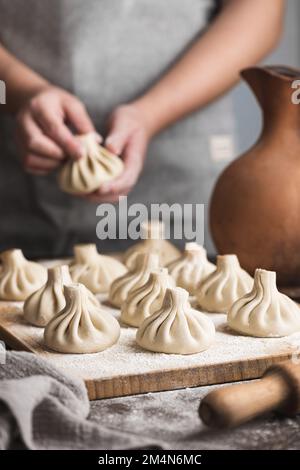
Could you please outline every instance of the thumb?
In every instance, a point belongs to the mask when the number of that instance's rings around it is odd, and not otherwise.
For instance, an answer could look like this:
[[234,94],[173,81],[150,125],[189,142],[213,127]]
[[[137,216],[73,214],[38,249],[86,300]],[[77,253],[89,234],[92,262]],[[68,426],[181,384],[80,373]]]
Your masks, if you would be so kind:
[[80,101],[73,97],[68,97],[64,103],[64,111],[67,118],[74,127],[79,134],[83,134],[93,132],[95,132],[95,129],[91,119],[84,105]]
[[105,145],[107,149],[114,153],[118,155],[122,154],[130,136],[130,129],[128,123],[126,119],[117,116],[112,119],[109,132],[105,141]]
[[143,135],[139,133],[135,133],[131,138],[126,145],[123,154],[125,167],[123,173],[116,179],[110,182],[103,184],[99,190],[100,195],[104,195],[108,193],[113,193],[114,195],[121,194],[127,194],[130,188],[131,188],[135,185],[143,167],[147,147],[147,143]]

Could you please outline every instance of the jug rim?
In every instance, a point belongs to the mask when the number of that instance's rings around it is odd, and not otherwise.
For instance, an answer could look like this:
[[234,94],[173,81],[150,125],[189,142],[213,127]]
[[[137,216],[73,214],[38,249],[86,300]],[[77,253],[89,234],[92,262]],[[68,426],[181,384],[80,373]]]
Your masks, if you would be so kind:
[[291,82],[295,80],[300,79],[300,69],[293,67],[285,65],[268,65],[264,66],[255,66],[246,68],[240,71],[243,78],[248,72],[254,71],[252,72],[259,71],[264,72],[270,75],[281,79],[286,81]]

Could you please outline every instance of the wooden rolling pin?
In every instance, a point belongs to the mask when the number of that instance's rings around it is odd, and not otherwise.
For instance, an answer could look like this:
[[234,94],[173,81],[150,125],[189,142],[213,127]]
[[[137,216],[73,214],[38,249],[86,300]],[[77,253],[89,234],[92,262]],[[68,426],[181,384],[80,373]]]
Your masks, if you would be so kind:
[[227,386],[211,392],[200,402],[199,413],[200,417],[207,426],[220,428],[231,427],[237,426],[256,417],[269,412],[274,411],[287,415],[293,415],[300,411],[300,365],[296,365],[289,361],[268,368],[261,379],[247,383]]

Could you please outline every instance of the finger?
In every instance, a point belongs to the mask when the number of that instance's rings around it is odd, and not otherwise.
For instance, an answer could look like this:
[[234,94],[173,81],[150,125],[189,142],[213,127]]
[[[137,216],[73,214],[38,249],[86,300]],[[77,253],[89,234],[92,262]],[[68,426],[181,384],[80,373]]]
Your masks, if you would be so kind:
[[67,155],[74,159],[78,159],[81,158],[83,150],[79,141],[72,133],[65,124],[62,117],[59,112],[48,108],[43,107],[43,109],[35,110],[34,113],[34,117],[38,123],[42,128],[43,132],[52,139],[62,148],[66,155]]
[[29,114],[25,114],[23,118],[18,134],[22,141],[28,153],[35,154],[41,154],[46,157],[55,159],[59,160],[63,160],[65,157],[63,150],[53,141],[43,134],[37,124],[32,118]]
[[103,184],[99,191],[102,196],[109,193],[122,194],[127,190],[135,185],[140,173],[142,169],[144,159],[144,155],[146,151],[146,142],[143,136],[139,134],[133,137],[128,143],[126,147],[124,152],[123,157],[125,168],[122,174],[115,180],[105,184]]
[[128,125],[128,121],[125,119],[121,119],[115,116],[112,120],[110,129],[107,137],[105,141],[105,145],[107,149],[114,153],[118,155],[122,154],[123,151],[130,137],[130,130]]
[[55,169],[60,165],[59,161],[52,159],[50,159],[40,155],[30,154],[29,154],[24,157],[23,163],[26,170],[33,170],[49,172]]
[[86,108],[81,102],[76,99],[72,97],[67,97],[64,102],[64,111],[67,118],[74,127],[79,134],[83,134],[88,133],[95,132],[95,129],[90,117],[87,112]]
[[103,138],[102,135],[97,132],[95,133],[96,141],[99,143],[97,144],[101,144],[103,142]]
[[95,131],[94,133],[93,131],[93,134],[97,143],[100,144],[103,142],[103,138],[99,133]]

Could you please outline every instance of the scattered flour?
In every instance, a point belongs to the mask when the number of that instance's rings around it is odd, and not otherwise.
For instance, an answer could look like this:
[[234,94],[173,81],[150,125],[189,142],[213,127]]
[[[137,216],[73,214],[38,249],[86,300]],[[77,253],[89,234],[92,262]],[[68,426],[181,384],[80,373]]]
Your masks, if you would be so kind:
[[[210,349],[198,354],[185,356],[181,355],[172,355],[149,352],[141,349],[135,342],[136,329],[121,325],[121,334],[119,342],[108,350],[99,353],[78,355],[74,354],[61,354],[50,351],[43,345],[43,329],[28,325],[23,319],[21,303],[8,304],[0,301],[0,322],[9,325],[9,331],[16,336],[33,350],[38,351],[41,355],[64,371],[85,379],[102,379],[125,375],[138,374],[143,374],[157,371],[184,368],[223,363],[245,359],[254,359],[276,353],[285,353],[292,350],[300,349],[300,332],[285,338],[269,338],[265,339],[242,336],[233,333],[226,325],[226,316],[221,314],[209,314],[216,326],[216,341]],[[106,306],[111,313],[118,318],[119,312]]]

